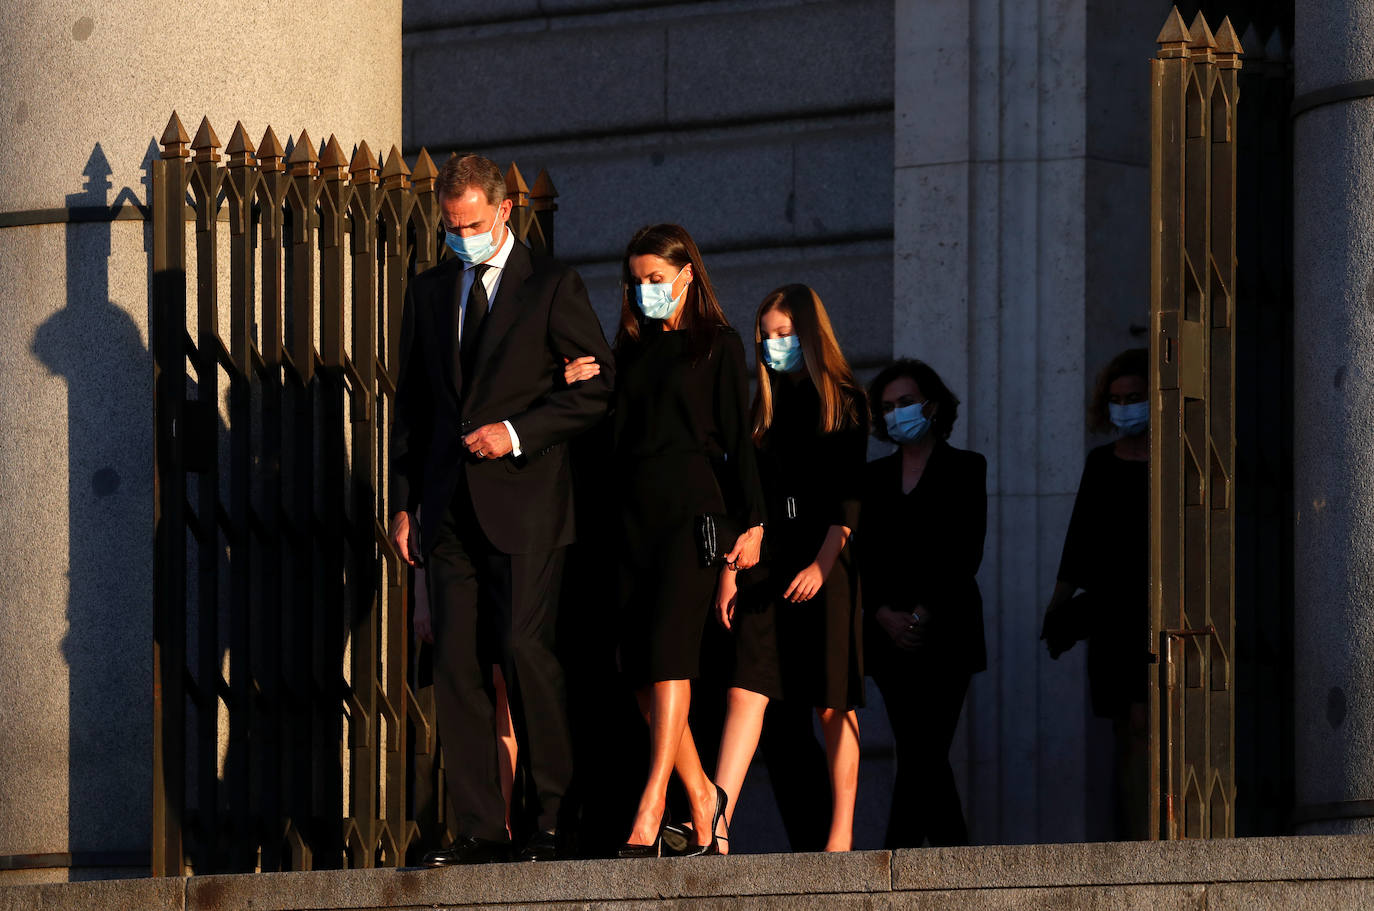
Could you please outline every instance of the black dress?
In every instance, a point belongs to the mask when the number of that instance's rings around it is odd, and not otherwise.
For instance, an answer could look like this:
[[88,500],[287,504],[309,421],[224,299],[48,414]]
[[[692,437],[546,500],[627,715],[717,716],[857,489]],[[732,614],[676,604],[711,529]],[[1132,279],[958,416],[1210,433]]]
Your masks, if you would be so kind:
[[1149,583],[1149,462],[1120,459],[1115,453],[1115,443],[1093,448],[1087,458],[1066,537],[1057,579],[1089,594],[1093,615],[1087,618],[1089,680],[1094,714],[1103,717],[1120,717],[1127,713],[1132,702],[1144,703],[1147,697],[1149,649],[1148,589]]
[[708,352],[693,360],[685,331],[662,331],[660,322],[647,321],[640,340],[624,342],[616,351],[617,390],[614,417],[614,480],[620,492],[620,584],[622,631],[619,663],[632,684],[698,677],[702,634],[712,608],[718,569],[700,567],[694,537],[694,518],[703,512],[727,512],[727,492],[735,515],[746,527],[764,522],[764,507],[747,415],[747,378],[743,345],[736,331],[721,326]]
[[[903,494],[901,452],[869,463],[863,492],[864,528],[859,552],[864,580],[868,669],[882,693],[897,749],[897,767],[885,848],[920,847],[928,839],[931,845],[967,844],[968,832],[948,755],[971,676],[987,667],[981,593],[975,577],[982,559],[986,525],[986,459],[976,452],[958,450],[941,441],[935,447],[915,489]],[[882,605],[905,614],[920,605],[931,615],[923,643],[913,650],[900,650],[873,617]]]
[[736,665],[733,685],[791,702],[822,708],[848,709],[864,704],[860,594],[852,540],[843,548],[820,591],[806,602],[793,603],[781,597],[799,572],[814,561],[832,525],[857,530],[867,443],[867,413],[860,397],[852,398],[858,421],[848,428],[826,434],[820,430],[820,396],[808,374],[801,373],[773,374],[773,420],[759,447],[759,466],[770,522],[766,535],[766,559],[755,569],[742,574],[737,626]]

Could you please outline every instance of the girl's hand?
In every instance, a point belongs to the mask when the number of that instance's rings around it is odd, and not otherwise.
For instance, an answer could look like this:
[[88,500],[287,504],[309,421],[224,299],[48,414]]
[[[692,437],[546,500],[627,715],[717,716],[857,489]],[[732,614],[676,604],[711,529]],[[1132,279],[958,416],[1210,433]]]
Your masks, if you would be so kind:
[[797,603],[808,601],[817,593],[826,580],[826,574],[818,563],[814,561],[799,572],[783,595],[784,599]]
[[743,532],[738,538],[733,549],[725,558],[727,564],[733,564],[739,569],[749,569],[756,565],[759,560],[763,529],[763,525],[757,525]]
[[727,569],[720,570],[715,607],[717,621],[727,630],[731,630],[733,618],[737,600],[737,572]]
[[565,359],[564,379],[567,386],[599,375],[600,367],[593,356],[582,356],[570,361]]

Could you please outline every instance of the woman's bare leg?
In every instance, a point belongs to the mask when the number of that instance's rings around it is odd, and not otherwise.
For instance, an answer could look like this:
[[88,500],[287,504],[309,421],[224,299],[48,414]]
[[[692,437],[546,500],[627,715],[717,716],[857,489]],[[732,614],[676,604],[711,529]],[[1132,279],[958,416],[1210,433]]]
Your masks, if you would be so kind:
[[636,695],[650,730],[650,772],[636,815],[628,844],[651,845],[658,836],[666,802],[666,792],[670,774],[676,769],[687,791],[693,807],[693,820],[699,831],[709,831],[715,807],[715,789],[704,772],[687,724],[692,682],[686,680],[657,681],[639,690]]
[[[724,837],[726,827],[733,816],[741,789],[759,742],[768,696],[733,686],[727,692],[727,709],[716,768],[716,783],[727,793],[728,803],[722,823],[716,834]],[[728,840],[719,844],[722,853],[728,853]]]
[[825,851],[847,851],[852,849],[854,810],[856,801],[859,758],[859,736],[856,711],[827,708],[818,710],[824,736],[832,795],[831,825]]

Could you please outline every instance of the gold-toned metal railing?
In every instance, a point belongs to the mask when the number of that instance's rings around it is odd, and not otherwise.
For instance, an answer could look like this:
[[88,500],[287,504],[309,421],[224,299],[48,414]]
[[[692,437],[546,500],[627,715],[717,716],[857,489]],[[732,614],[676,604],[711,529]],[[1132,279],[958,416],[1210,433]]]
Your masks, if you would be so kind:
[[1201,13],[1189,27],[1174,8],[1157,40],[1161,48],[1152,64],[1151,271],[1151,606],[1152,651],[1160,658],[1158,684],[1150,695],[1152,831],[1162,838],[1233,836],[1234,830],[1235,774],[1234,739],[1234,429],[1236,121],[1241,44],[1228,18],[1214,35]]
[[[284,148],[270,126],[256,148],[239,123],[224,149],[207,119],[192,140],[173,113],[153,170],[152,328],[155,374],[154,874],[402,865],[417,843],[417,790],[434,795],[434,782],[415,779],[435,775],[435,742],[432,710],[416,682],[406,605],[409,574],[386,537],[387,439],[396,379],[401,312],[407,280],[444,256],[432,157],[422,149],[412,172],[394,146],[381,165],[365,142],[348,155],[333,135],[320,150],[304,131]],[[513,163],[506,175],[516,235],[537,250],[551,251],[555,193],[545,172],[530,189]]]

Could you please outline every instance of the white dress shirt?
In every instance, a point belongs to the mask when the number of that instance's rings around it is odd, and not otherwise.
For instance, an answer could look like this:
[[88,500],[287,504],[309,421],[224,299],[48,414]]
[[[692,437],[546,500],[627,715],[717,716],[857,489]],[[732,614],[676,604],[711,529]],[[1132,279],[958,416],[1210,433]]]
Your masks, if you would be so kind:
[[[498,251],[483,264],[489,267],[483,275],[482,280],[487,293],[488,305],[488,312],[494,303],[504,269],[515,242],[513,233],[507,223],[504,228],[505,237]],[[460,345],[468,298],[475,279],[475,264],[465,264],[462,275],[459,295],[458,340]],[[519,458],[522,454],[519,438],[510,420],[501,421],[508,432],[512,446],[512,455]]]

